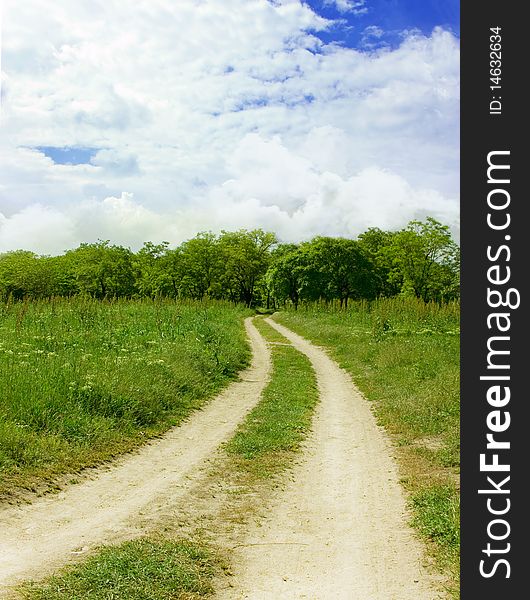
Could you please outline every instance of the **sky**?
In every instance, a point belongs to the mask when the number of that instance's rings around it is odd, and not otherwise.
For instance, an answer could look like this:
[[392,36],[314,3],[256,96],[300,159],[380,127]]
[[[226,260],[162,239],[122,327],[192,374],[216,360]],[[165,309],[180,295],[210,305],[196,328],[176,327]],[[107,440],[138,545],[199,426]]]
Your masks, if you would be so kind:
[[370,227],[398,230],[412,220],[432,216],[447,225],[459,240],[459,3],[450,0],[138,0],[132,3],[121,0],[4,0],[1,19],[0,175],[0,252],[23,248],[41,254],[59,254],[77,245],[102,239],[138,250],[145,241],[178,244],[200,232],[260,228],[275,232],[281,241],[297,242],[321,235],[355,237]]

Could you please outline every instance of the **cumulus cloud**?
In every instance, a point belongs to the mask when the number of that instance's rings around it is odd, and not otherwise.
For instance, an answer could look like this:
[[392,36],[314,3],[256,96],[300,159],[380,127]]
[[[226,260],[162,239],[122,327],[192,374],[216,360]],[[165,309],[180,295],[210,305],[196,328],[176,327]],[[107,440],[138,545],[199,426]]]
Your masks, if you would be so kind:
[[129,193],[84,201],[61,211],[39,205],[29,207],[7,218],[0,213],[0,251],[11,249],[16,239],[20,247],[55,254],[80,243],[104,238],[137,250],[144,241],[180,243],[189,237],[191,232],[261,227],[276,232],[282,241],[298,241],[322,234],[354,237],[375,225],[387,230],[404,226],[409,220],[430,215],[450,225],[456,233],[458,226],[458,199],[445,197],[435,190],[413,188],[401,175],[375,167],[365,168],[355,175],[344,177],[325,169],[286,148],[279,137],[266,140],[255,134],[250,134],[243,139],[227,162],[233,177],[210,189],[200,202],[156,212],[143,205]]
[[[459,46],[455,36],[439,28],[427,36],[411,31],[398,48],[364,51],[321,42],[315,34],[332,25],[301,1],[233,0],[140,0],[131,7],[118,0],[43,3],[38,0],[6,0],[3,25],[2,108],[0,127],[0,250],[23,247],[44,252],[59,252],[80,242],[100,238],[137,247],[148,239],[177,243],[201,230],[242,227],[262,227],[276,230],[284,239],[303,239],[316,234],[356,235],[368,226],[399,227],[415,216],[433,214],[458,228]],[[86,164],[56,164],[37,147],[79,147],[99,149]],[[339,10],[365,10],[364,2],[334,0]],[[364,33],[374,39],[382,33],[375,28]]]
[[59,211],[35,203],[8,218],[0,212],[0,252],[16,249],[24,249],[43,254],[58,254],[75,244],[76,238],[72,221],[64,214]]
[[0,213],[0,252],[19,247],[46,254],[58,254],[83,242],[92,242],[98,239],[107,239],[114,243],[137,248],[140,242],[150,240],[163,241],[165,233],[174,238],[171,228],[162,216],[137,203],[130,194],[123,192],[120,197],[109,196],[101,200],[85,200],[73,206],[60,210],[38,204],[32,205],[8,217]]
[[[455,231],[458,226],[458,197],[446,197],[433,189],[413,187],[399,174],[375,166],[364,168],[354,175],[342,176],[288,150],[279,139],[265,140],[252,133],[243,140],[230,159],[233,177],[211,191],[208,201],[210,214],[214,216],[218,229],[233,224],[241,227],[266,225],[287,242],[322,234],[348,236],[356,236],[372,226],[390,229],[404,226],[409,220],[426,216],[426,206],[429,214],[451,225]],[[259,166],[250,172],[246,165],[255,158]],[[275,200],[281,195],[282,202]]]

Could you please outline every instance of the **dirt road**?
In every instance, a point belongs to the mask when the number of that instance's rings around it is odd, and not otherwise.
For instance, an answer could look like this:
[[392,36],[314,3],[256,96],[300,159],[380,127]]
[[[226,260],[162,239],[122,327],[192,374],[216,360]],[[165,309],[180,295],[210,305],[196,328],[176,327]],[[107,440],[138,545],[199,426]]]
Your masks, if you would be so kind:
[[422,566],[422,547],[406,524],[405,504],[390,446],[384,433],[377,425],[367,402],[354,386],[349,376],[322,350],[268,318],[269,323],[290,340],[295,347],[309,357],[316,372],[320,394],[320,402],[316,411],[313,430],[305,446],[303,459],[295,468],[285,488],[276,494],[267,517],[249,533],[245,543],[233,551],[233,587],[218,591],[217,600],[430,600],[440,597],[435,590],[435,584]]
[[170,431],[164,437],[149,444],[140,451],[122,458],[109,469],[97,470],[91,479],[69,487],[59,494],[36,500],[30,505],[0,510],[0,598],[8,595],[10,586],[28,577],[39,577],[76,556],[87,552],[95,545],[128,537],[134,530],[135,517],[144,511],[154,510],[169,498],[173,501],[185,493],[192,480],[192,475],[223,441],[229,439],[245,415],[258,401],[269,376],[270,364],[270,353],[265,342],[249,319],[244,323],[252,346],[253,357],[251,367],[241,374],[241,380],[234,383],[201,410],[193,413],[184,423]]
[[[243,541],[233,550],[231,587],[217,590],[217,600],[431,600],[438,598],[433,581],[422,567],[422,548],[406,524],[405,504],[389,442],[377,424],[366,400],[357,391],[350,378],[323,351],[268,318],[268,322],[287,337],[294,346],[309,357],[317,374],[320,396],[313,427],[299,459],[282,488],[274,492],[266,517],[246,532]],[[118,460],[111,468],[97,470],[91,479],[69,487],[57,495],[35,500],[34,504],[0,510],[0,597],[7,597],[11,586],[24,579],[39,577],[89,551],[96,545],[126,539],[138,533],[139,518],[162,512],[166,506],[188,503],[191,488],[201,482],[198,474],[223,441],[229,438],[248,411],[257,403],[270,374],[270,351],[249,319],[245,322],[253,352],[252,366],[217,398],[161,439],[151,443],[138,452]]]

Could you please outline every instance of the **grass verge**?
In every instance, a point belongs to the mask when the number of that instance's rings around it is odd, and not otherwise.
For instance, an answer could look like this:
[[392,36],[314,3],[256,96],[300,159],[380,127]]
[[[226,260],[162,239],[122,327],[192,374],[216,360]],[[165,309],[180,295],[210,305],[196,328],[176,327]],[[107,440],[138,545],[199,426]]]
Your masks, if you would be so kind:
[[97,301],[89,299],[74,298],[38,302],[20,303],[0,306],[0,498],[10,499],[16,491],[46,489],[43,483],[57,481],[57,477],[103,461],[131,449],[176,424],[220,390],[248,363],[250,355],[242,321],[251,312],[225,303],[204,303],[161,301]]
[[[183,539],[181,530],[173,524],[160,524],[164,534],[159,533],[115,546],[104,547],[88,559],[40,583],[26,584],[20,588],[21,596],[27,600],[192,600],[211,596],[213,577],[229,572],[230,553],[222,546],[221,538],[230,538],[229,519],[243,525],[262,505],[263,498],[271,488],[276,476],[288,468],[311,424],[311,416],[318,399],[316,379],[309,360],[290,345],[284,337],[258,317],[254,321],[262,334],[272,345],[273,372],[271,380],[264,391],[261,401],[247,416],[232,439],[224,445],[224,452],[205,493],[208,514],[201,514],[200,497],[193,507],[195,524],[187,538]],[[214,515],[210,515],[212,490],[220,501]],[[237,488],[237,494],[218,492],[223,488]],[[206,522],[209,535],[203,535]],[[259,486],[261,494],[254,493]]]
[[306,338],[329,349],[330,355],[351,374],[356,384],[372,404],[379,423],[385,427],[395,442],[403,484],[407,491],[413,516],[412,523],[424,539],[441,572],[446,575],[448,596],[457,598],[459,585],[459,358],[459,313],[457,304],[441,307],[420,302],[396,299],[354,304],[346,311],[314,306],[278,313],[274,318]]
[[213,575],[218,567],[216,558],[209,550],[187,541],[159,540],[155,538],[134,540],[115,547],[110,546],[102,549],[95,555],[87,559],[82,566],[68,571],[61,575],[52,577],[43,584],[28,584],[20,589],[21,597],[34,600],[58,600],[62,599],[75,600],[153,600],[157,599],[190,600],[204,597],[212,593],[211,580]]

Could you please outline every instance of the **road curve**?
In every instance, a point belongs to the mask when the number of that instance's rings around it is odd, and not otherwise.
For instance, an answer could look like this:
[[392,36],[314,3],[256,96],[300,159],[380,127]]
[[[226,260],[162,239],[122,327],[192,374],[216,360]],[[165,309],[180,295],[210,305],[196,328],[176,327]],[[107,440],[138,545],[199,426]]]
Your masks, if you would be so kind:
[[265,320],[310,359],[317,376],[320,398],[314,417],[312,433],[308,436],[300,462],[294,468],[284,488],[275,495],[264,520],[251,530],[241,545],[233,550],[231,586],[217,591],[217,600],[431,600],[442,597],[437,591],[436,582],[424,567],[423,547],[407,524],[406,506],[390,444],[384,432],[377,424],[367,401],[354,386],[350,377],[325,352],[271,319]]
[[134,528],[133,521],[140,513],[148,513],[151,507],[162,503],[167,496],[172,501],[185,494],[190,484],[190,475],[197,470],[222,442],[230,438],[238,425],[259,400],[269,377],[271,365],[269,348],[248,317],[244,323],[253,353],[251,366],[241,374],[240,380],[233,383],[203,408],[195,412],[179,426],[174,428],[161,438],[149,443],[137,452],[124,456],[113,463],[111,467],[96,470],[90,479],[68,487],[57,495],[36,499],[31,505],[0,509],[0,597],[9,597],[12,586],[25,579],[42,577],[97,545],[126,538]]

